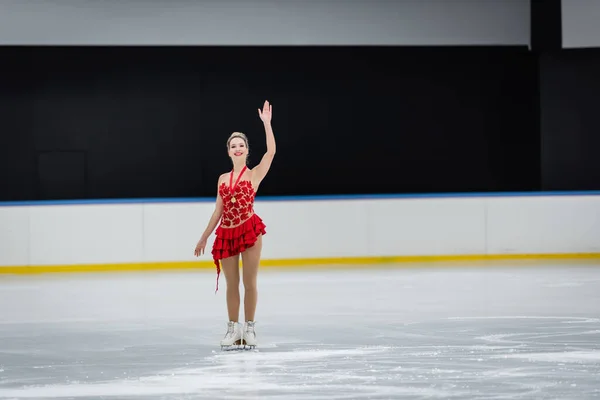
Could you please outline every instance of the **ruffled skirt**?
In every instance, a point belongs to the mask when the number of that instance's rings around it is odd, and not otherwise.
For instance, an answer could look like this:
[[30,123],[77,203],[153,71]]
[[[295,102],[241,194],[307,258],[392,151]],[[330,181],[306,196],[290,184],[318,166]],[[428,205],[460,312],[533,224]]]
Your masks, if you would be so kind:
[[253,214],[250,218],[240,225],[232,228],[226,228],[221,226],[217,227],[215,234],[216,236],[212,250],[213,259],[217,269],[217,282],[216,291],[218,291],[218,282],[221,269],[220,266],[220,260],[226,258],[237,255],[243,252],[254,245],[258,239],[258,235],[266,235],[266,227],[259,215]]

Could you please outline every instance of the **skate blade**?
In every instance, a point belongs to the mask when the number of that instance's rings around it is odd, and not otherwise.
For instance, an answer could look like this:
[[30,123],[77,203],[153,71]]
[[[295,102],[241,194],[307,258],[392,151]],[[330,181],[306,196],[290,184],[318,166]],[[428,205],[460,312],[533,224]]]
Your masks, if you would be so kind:
[[252,345],[248,344],[247,343],[243,338],[241,344],[243,350],[255,350],[256,348],[256,344]]
[[241,340],[237,340],[237,341],[230,345],[221,345],[221,350],[224,351],[232,351],[239,350],[240,347],[244,345],[243,344]]
[[239,345],[221,346],[221,350],[224,351],[248,351],[257,350],[255,345],[249,345],[241,344]]
[[221,348],[222,351],[236,351],[240,350],[241,345],[222,345]]

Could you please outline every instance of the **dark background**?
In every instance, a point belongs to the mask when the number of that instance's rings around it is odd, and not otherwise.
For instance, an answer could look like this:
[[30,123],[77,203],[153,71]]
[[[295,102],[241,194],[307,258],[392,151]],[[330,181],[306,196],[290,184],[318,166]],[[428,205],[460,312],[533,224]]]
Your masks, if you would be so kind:
[[545,54],[541,57],[540,79],[543,84],[541,88],[541,127],[542,137],[540,151],[542,158],[542,188],[546,190],[600,190],[600,49],[577,49],[573,50],[552,52]]
[[264,129],[256,111],[267,98],[273,104],[273,124],[278,151],[270,172],[261,187],[259,195],[402,193],[568,190],[600,189],[599,124],[600,52],[596,50],[562,50],[538,52],[522,47],[222,47],[0,47],[0,200],[80,199],[215,196],[217,177],[232,167],[226,153],[226,140],[232,131],[244,131],[250,138],[250,166],[256,165],[265,149]]

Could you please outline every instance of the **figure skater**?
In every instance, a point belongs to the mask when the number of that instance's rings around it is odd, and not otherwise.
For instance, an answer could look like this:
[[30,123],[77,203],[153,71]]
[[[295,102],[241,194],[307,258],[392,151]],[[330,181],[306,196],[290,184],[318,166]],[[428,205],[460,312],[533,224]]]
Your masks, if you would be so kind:
[[[269,171],[276,149],[275,139],[271,125],[272,107],[266,100],[262,110],[258,108],[258,114],[263,123],[266,135],[266,152],[257,166],[251,170],[247,168],[247,158],[249,151],[249,144],[245,134],[238,132],[232,133],[227,142],[228,153],[233,165],[232,171],[221,175],[217,184],[217,195],[215,209],[195,249],[195,257],[203,254],[208,238],[220,221],[215,233],[216,235],[212,250],[212,254],[217,270],[217,292],[220,270],[219,260],[221,261],[227,287],[226,293],[228,316],[229,320],[227,332],[221,343],[222,348],[241,345],[253,348],[257,345],[254,320],[257,301],[257,276],[262,246],[262,236],[266,234],[266,226],[258,215],[254,213],[253,204],[258,187]],[[240,277],[239,258],[241,254],[242,260],[243,282],[245,291],[244,298],[245,323],[243,329],[239,322],[240,296],[239,287]]]

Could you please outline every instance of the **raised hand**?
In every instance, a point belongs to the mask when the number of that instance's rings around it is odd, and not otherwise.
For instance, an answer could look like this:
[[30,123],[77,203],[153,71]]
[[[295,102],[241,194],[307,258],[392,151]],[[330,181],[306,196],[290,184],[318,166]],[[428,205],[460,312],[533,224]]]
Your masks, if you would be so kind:
[[259,107],[258,111],[260,119],[265,123],[269,123],[271,122],[272,114],[272,107],[267,100],[264,104],[262,111]]

